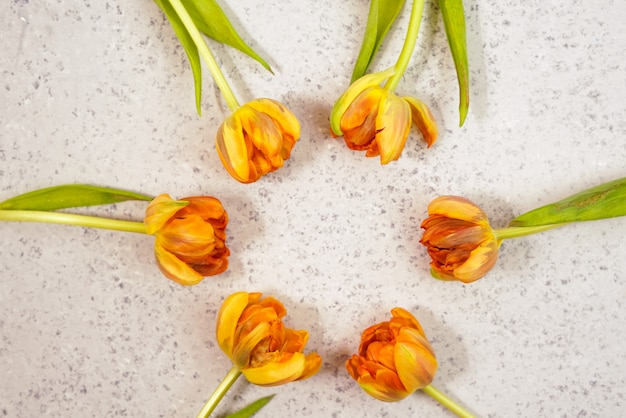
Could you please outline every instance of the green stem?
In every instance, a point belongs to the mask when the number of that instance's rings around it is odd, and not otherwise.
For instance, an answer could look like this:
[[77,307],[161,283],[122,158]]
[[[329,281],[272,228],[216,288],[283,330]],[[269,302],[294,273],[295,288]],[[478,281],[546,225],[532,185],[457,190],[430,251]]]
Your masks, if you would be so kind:
[[424,0],[414,0],[413,2],[410,19],[405,40],[399,57],[395,65],[396,72],[386,83],[385,88],[390,91],[394,91],[407,68],[413,52],[416,43],[421,22],[424,5]]
[[197,418],[208,418],[220,401],[236,380],[240,376],[241,372],[239,368],[234,365],[207,401],[201,411],[198,413]]
[[521,237],[541,232],[565,225],[565,222],[560,224],[556,224],[536,226],[522,227],[510,227],[497,229],[493,230],[499,242],[500,241],[506,239]]
[[235,111],[240,106],[234,94],[217,63],[206,42],[203,36],[194,23],[191,17],[180,0],[170,0],[170,3],[178,15],[198,49],[199,53],[203,58],[208,67],[230,110]]
[[451,399],[432,385],[429,385],[421,389],[421,390],[430,396],[459,417],[464,418],[472,418],[475,416],[460,405]]
[[90,227],[138,233],[146,233],[145,225],[141,222],[117,220],[113,219],[65,213],[42,211],[18,210],[0,210],[0,221],[7,221],[40,222],[61,224]]

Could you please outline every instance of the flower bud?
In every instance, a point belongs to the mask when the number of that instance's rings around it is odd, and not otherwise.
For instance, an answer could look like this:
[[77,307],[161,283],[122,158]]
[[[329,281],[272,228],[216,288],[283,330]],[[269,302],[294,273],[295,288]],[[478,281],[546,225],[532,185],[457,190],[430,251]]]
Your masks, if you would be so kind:
[[261,98],[251,101],[237,109],[223,122],[218,131],[216,139],[216,146],[219,157],[229,174],[237,180],[243,183],[251,183],[268,173],[274,171],[283,166],[284,161],[288,159],[292,150],[300,135],[300,125],[296,117],[282,104],[274,100]]
[[333,134],[339,136],[343,135],[346,145],[352,150],[366,150],[366,157],[380,156],[380,164],[386,164],[399,158],[409,135],[412,121],[417,125],[429,147],[435,142],[438,132],[432,113],[424,103],[418,99],[411,97],[401,97],[378,85],[392,74],[388,71],[372,74],[362,77],[353,83],[340,98],[335,105],[331,113],[331,129]]
[[205,277],[221,273],[227,269],[230,252],[225,243],[225,229],[228,222],[227,213],[218,199],[207,196],[189,197],[179,200],[172,200],[168,194],[162,194],[151,201],[146,210],[146,215],[144,221],[147,233],[155,235],[155,256],[160,270],[169,278],[183,285],[195,285]]
[[467,283],[480,279],[494,266],[497,260],[500,243],[490,225],[486,214],[476,205],[467,199],[455,196],[441,196],[432,201],[428,207],[428,218],[422,222],[421,227],[425,230],[420,241],[426,247],[431,258],[431,272],[434,277],[444,280],[457,280]]
[[262,298],[262,293],[237,292],[231,295],[223,303],[218,314],[216,331],[218,343],[223,351],[234,363],[251,383],[263,386],[273,386],[305,379],[317,373],[321,366],[321,357],[316,353],[302,354],[308,339],[308,331],[297,331],[285,327],[282,321],[287,312],[281,302],[271,297]]
[[421,326],[415,317],[402,308],[395,308],[391,310],[392,316],[391,320],[377,324],[366,329],[362,335],[358,353],[350,358],[346,364],[347,371],[369,395],[380,400],[390,402],[401,400],[417,390],[429,385],[432,381],[438,366],[434,352]]

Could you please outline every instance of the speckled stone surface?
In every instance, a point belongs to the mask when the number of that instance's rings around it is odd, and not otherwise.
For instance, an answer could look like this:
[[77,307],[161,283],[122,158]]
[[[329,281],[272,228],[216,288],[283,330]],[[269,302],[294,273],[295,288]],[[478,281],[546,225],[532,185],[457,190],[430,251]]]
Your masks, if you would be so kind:
[[[465,0],[472,101],[465,127],[459,128],[456,78],[436,2],[427,1],[415,55],[397,93],[420,97],[430,105],[442,131],[439,141],[429,150],[413,131],[401,159],[384,167],[329,136],[328,115],[333,103],[348,84],[368,11],[368,1],[220,1],[236,28],[274,66],[273,76],[241,53],[211,42],[213,50],[241,102],[265,96],[282,101],[301,119],[302,137],[284,168],[250,185],[237,184],[223,169],[213,146],[216,129],[229,112],[207,72],[204,77],[203,116],[195,112],[192,77],[184,52],[157,6],[152,1],[7,0],[0,7],[0,200],[41,187],[79,182],[178,197],[208,193],[221,199],[230,215],[227,243],[232,250],[228,272],[185,288],[162,277],[153,260],[152,236],[47,224],[3,223],[0,231],[0,417],[193,417],[232,365],[215,343],[215,316],[223,299],[235,290],[259,291],[279,297],[288,309],[287,325],[311,331],[308,347],[324,357],[322,372],[308,380],[274,388],[255,387],[240,378],[216,411],[219,417],[265,395],[278,394],[258,416],[364,417],[453,416],[421,392],[393,405],[369,398],[344,371],[344,361],[357,349],[361,330],[388,317],[390,308],[401,305],[419,317],[441,363],[434,384],[480,417],[614,417],[626,411],[626,276],[626,220],[617,219],[579,224],[504,243],[497,266],[483,279],[470,285],[437,281],[430,277],[427,254],[418,242],[428,202],[441,194],[464,195],[483,207],[496,227],[504,226],[512,216],[626,174],[626,5],[613,0],[532,2]],[[390,67],[399,51],[408,16],[408,4],[372,69]],[[126,203],[89,211],[103,216],[142,220],[144,203]]]

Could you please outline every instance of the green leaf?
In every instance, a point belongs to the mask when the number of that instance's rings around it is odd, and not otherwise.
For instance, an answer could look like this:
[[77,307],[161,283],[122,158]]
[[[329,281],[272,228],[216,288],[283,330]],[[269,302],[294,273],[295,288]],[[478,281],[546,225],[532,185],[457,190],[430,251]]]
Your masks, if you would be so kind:
[[201,115],[201,101],[202,77],[201,62],[197,47],[175,10],[173,8],[168,0],[154,0],[157,5],[162,9],[169,21],[184,49],[189,60],[193,75],[194,80],[195,92],[196,106],[198,114]]
[[273,74],[272,70],[268,63],[248,45],[247,45],[236,31],[227,17],[215,0],[181,0],[199,30],[216,41],[223,43],[237,49],[251,57],[261,64],[266,69]]
[[76,184],[50,187],[33,191],[11,198],[0,203],[0,210],[24,210],[53,211],[59,209],[107,204],[130,200],[136,200],[151,201],[153,197],[123,190],[86,185]]
[[567,223],[572,222],[596,220],[621,216],[626,216],[626,178],[622,178],[584,191],[557,202],[535,209],[513,219],[509,225],[513,227],[525,227]]
[[364,36],[361,47],[352,75],[351,82],[353,82],[365,74],[381,45],[390,28],[402,9],[405,0],[371,0],[369,13]]
[[260,399],[248,405],[242,409],[234,413],[227,416],[226,418],[247,418],[252,416],[267,404],[275,395],[271,395]]
[[464,11],[462,0],[439,0],[439,4],[442,14],[446,34],[453,58],[457,74],[460,93],[460,102],[459,106],[460,120],[460,126],[463,126],[469,107],[469,81],[468,62],[466,42],[466,29]]

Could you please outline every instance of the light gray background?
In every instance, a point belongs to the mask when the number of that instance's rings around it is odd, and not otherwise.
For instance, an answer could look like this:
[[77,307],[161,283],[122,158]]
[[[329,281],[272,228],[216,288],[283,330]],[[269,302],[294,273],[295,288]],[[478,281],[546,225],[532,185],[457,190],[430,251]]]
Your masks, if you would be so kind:
[[[471,285],[436,281],[429,276],[428,257],[418,241],[428,202],[440,194],[464,195],[483,207],[496,227],[504,227],[512,216],[626,174],[626,6],[619,2],[465,0],[472,100],[466,126],[459,128],[456,77],[436,2],[428,1],[414,58],[396,92],[423,98],[431,107],[442,131],[439,141],[429,150],[414,130],[399,161],[384,167],[329,136],[328,115],[333,103],[348,84],[368,12],[368,1],[220,1],[234,24],[275,69],[274,77],[238,51],[210,43],[241,102],[267,96],[286,103],[302,121],[302,137],[284,168],[249,186],[236,183],[223,169],[214,148],[215,132],[229,112],[206,72],[202,118],[195,113],[192,77],[185,55],[162,13],[152,1],[11,0],[0,3],[0,200],[41,187],[80,182],[176,197],[203,194],[218,196],[230,214],[227,243],[232,251],[229,271],[188,289],[162,277],[153,260],[151,236],[44,224],[6,223],[0,226],[0,416],[17,417],[193,417],[231,366],[215,342],[215,317],[222,300],[234,290],[259,291],[281,298],[288,311],[287,325],[310,330],[308,349],[324,356],[322,372],[309,380],[274,388],[255,387],[240,378],[217,410],[222,415],[267,394],[278,394],[260,416],[370,417],[417,416],[453,416],[420,392],[395,405],[368,398],[344,371],[344,361],[357,349],[361,330],[388,317],[394,305],[411,310],[421,321],[441,363],[434,384],[481,417],[605,417],[622,415],[626,404],[625,220],[617,219],[575,225],[504,243],[498,263],[487,277]],[[400,49],[409,11],[408,3],[372,69],[382,70],[392,64]],[[145,203],[127,203],[81,212],[141,221]]]

